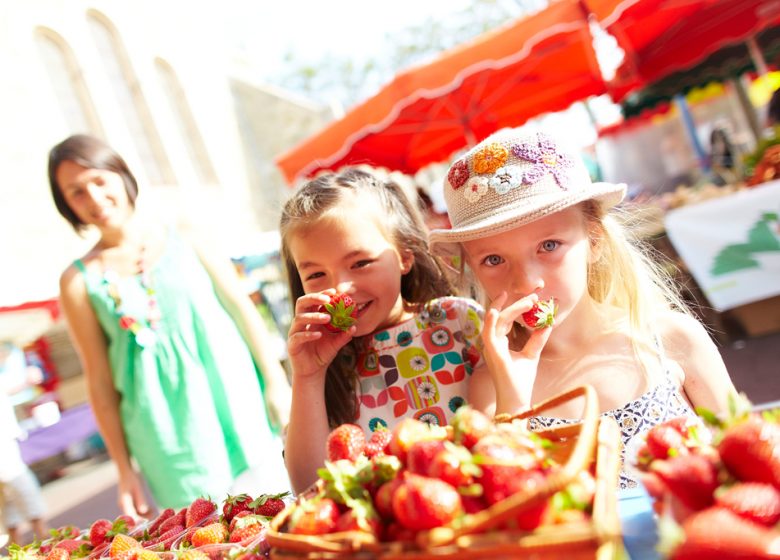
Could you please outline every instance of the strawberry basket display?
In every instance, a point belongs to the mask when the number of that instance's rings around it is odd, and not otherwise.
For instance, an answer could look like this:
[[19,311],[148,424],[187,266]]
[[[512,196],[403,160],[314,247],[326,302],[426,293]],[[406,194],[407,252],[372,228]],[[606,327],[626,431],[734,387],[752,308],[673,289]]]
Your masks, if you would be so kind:
[[[537,558],[614,558],[621,546],[616,494],[620,464],[620,433],[615,421],[600,419],[597,397],[592,387],[583,386],[548,400],[517,416],[501,415],[493,421],[469,407],[460,408],[449,427],[430,427],[414,420],[404,420],[389,433],[376,432],[368,443],[355,430],[355,438],[344,437],[351,425],[338,426],[328,439],[329,457],[316,484],[272,520],[267,533],[271,559],[362,558],[368,559],[487,558],[515,557],[527,554]],[[578,397],[585,403],[581,423],[554,427],[542,432],[530,432],[522,421]]]
[[780,409],[755,411],[745,397],[732,397],[727,418],[721,418],[703,409],[696,409],[701,418],[674,418],[655,426],[628,448],[626,455],[628,466],[636,471],[655,501],[654,506],[659,515],[660,550],[664,556],[675,560],[689,558],[717,558],[723,560],[746,558],[780,558]]

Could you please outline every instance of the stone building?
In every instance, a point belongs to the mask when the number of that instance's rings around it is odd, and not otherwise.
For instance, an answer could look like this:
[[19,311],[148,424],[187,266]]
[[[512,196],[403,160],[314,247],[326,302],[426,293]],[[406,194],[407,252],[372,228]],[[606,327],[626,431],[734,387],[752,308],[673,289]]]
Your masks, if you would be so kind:
[[142,185],[139,201],[170,217],[181,214],[219,236],[226,251],[230,253],[230,240],[247,233],[275,229],[279,210],[288,190],[272,158],[321,126],[332,117],[327,110],[258,83],[247,69],[239,65],[223,45],[224,30],[219,26],[219,3],[183,2],[175,0],[3,0],[0,4],[0,66],[4,71],[0,95],[0,171],[0,260],[4,272],[0,277],[0,307],[28,301],[56,297],[59,273],[94,241],[89,235],[80,240],[57,213],[50,196],[46,174],[46,157],[50,147],[72,133],[83,132],[103,137],[125,157]]

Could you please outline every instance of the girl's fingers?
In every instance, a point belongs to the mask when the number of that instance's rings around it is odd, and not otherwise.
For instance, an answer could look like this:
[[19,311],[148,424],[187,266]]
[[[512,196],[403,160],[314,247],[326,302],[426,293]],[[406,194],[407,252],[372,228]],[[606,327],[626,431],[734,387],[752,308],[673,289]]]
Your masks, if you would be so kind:
[[540,355],[552,332],[552,327],[548,327],[532,331],[521,353],[527,358],[536,360],[539,359]]
[[501,310],[507,298],[507,293],[504,291],[502,291],[497,298],[492,301],[490,307],[492,309]]

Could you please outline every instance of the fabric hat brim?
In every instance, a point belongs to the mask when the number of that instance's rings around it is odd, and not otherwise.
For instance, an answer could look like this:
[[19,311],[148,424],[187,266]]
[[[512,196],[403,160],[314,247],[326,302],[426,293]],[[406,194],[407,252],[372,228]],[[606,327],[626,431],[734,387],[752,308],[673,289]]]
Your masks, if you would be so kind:
[[518,209],[513,205],[509,205],[485,219],[450,229],[437,229],[430,232],[429,241],[431,251],[435,254],[446,256],[460,254],[459,248],[451,245],[505,232],[587,200],[596,200],[605,210],[620,203],[625,196],[627,186],[621,183],[617,184],[600,182],[591,184],[586,190],[573,191],[569,196],[558,193],[553,196],[538,196],[530,206],[527,200],[522,203],[522,212],[518,213]]

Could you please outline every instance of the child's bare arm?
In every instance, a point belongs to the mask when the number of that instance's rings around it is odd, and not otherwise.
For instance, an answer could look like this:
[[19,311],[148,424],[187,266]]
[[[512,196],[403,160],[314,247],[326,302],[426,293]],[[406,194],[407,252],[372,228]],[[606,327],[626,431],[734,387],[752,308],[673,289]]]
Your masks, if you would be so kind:
[[728,394],[736,392],[723,360],[714,342],[702,324],[696,318],[680,313],[670,313],[659,322],[662,332],[663,344],[668,356],[680,365],[684,374],[684,383],[683,387],[688,398],[695,407],[703,407],[718,413],[726,413],[728,406]]

